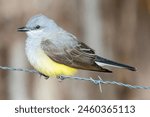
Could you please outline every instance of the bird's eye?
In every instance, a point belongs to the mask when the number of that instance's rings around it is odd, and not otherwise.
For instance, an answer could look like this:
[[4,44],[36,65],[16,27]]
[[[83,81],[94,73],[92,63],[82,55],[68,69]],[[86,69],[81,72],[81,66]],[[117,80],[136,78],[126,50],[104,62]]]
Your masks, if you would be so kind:
[[34,28],[39,29],[40,29],[40,26],[38,25]]

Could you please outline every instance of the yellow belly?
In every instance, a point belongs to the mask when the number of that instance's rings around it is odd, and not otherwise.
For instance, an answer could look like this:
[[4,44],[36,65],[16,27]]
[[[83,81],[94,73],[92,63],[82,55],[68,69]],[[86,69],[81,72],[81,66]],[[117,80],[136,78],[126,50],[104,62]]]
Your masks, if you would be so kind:
[[31,63],[36,70],[45,75],[50,77],[54,77],[62,75],[71,75],[75,74],[77,70],[74,68],[72,68],[68,66],[61,64],[57,63],[49,58],[43,51],[39,51],[37,55],[38,55],[36,59],[36,62],[33,64]]

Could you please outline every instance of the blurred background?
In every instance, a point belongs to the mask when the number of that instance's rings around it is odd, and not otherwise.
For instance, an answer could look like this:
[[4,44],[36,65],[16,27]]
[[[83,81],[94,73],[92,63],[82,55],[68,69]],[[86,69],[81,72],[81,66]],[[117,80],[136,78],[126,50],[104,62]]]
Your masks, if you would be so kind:
[[[0,66],[8,66],[33,69],[29,63],[25,55],[25,42],[26,34],[17,32],[17,28],[24,26],[31,16],[41,13],[53,19],[61,27],[77,36],[78,39],[84,42],[94,49],[95,49],[97,54],[101,56],[137,67],[138,71],[134,72],[122,69],[109,69],[113,70],[113,74],[107,74],[80,70],[75,76],[86,77],[90,77],[98,79],[98,74],[104,80],[113,80],[134,85],[139,85],[150,86],[150,48],[150,0],[42,0],[33,0],[29,1],[25,0],[0,0]],[[150,99],[150,90],[144,90],[130,89],[113,85],[102,85],[102,94],[100,91],[98,86],[85,81],[65,80],[61,82],[56,79],[49,78],[48,81],[36,74],[21,72],[0,70],[0,99],[97,99]]]

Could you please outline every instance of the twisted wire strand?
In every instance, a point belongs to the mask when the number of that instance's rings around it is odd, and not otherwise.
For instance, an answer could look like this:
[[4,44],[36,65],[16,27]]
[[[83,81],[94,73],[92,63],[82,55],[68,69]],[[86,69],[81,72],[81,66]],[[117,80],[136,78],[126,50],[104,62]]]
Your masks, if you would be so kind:
[[[99,76],[99,80],[96,80],[92,78],[83,78],[79,77],[65,76],[60,76],[59,78],[62,80],[68,79],[79,80],[88,81],[93,83],[97,85],[103,84],[107,84],[116,85],[132,89],[139,89],[150,90],[150,86],[135,85],[128,84],[120,82],[114,81],[106,81],[102,80]],[[42,75],[37,71],[32,69],[20,68],[8,67],[4,66],[0,66],[0,69],[5,70],[14,71],[18,71],[25,72],[34,73],[40,75]]]

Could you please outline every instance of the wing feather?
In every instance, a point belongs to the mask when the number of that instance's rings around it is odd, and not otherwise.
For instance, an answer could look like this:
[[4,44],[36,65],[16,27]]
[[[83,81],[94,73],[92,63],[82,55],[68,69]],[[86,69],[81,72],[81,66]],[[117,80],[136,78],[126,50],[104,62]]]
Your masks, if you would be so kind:
[[[95,51],[89,47],[85,44],[79,41],[71,35],[71,37],[70,35],[71,40],[70,44],[61,43],[60,47],[57,42],[57,44],[51,41],[49,40],[51,39],[45,39],[45,40],[41,42],[41,47],[47,55],[48,56],[53,60],[56,62],[61,63],[59,64],[64,64],[68,66],[80,69],[84,69],[93,71],[97,71],[110,72],[110,71],[103,68],[99,66],[95,63],[96,55],[95,56]],[[62,45],[63,44],[65,45]]]

